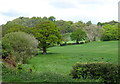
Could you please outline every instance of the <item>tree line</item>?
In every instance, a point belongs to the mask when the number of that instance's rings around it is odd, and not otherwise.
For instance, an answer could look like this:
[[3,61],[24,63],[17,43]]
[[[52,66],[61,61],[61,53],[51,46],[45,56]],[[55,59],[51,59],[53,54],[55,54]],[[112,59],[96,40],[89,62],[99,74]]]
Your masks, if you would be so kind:
[[[2,28],[2,39],[4,42],[2,43],[4,55],[4,57],[6,57],[12,53],[14,52],[16,53],[28,53],[28,51],[31,51],[31,54],[33,54],[33,52],[31,49],[36,49],[37,47],[43,51],[43,55],[47,53],[47,48],[54,45],[61,44],[68,41],[66,34],[70,33],[71,40],[77,41],[76,42],[78,45],[80,41],[90,42],[95,41],[106,41],[115,40],[119,40],[119,36],[120,37],[118,33],[119,30],[118,25],[119,23],[116,21],[105,22],[105,23],[98,22],[96,26],[94,23],[93,25],[91,21],[85,22],[87,23],[80,21],[74,23],[73,21],[55,20],[57,19],[53,16],[49,16],[51,17],[31,17],[33,18],[25,17],[20,17],[15,19],[11,21],[9,21],[5,24],[1,25],[0,28]],[[28,37],[29,38],[31,37],[30,35],[32,35],[32,39],[28,39],[26,40],[26,44],[23,44],[19,42],[23,42],[22,37],[26,36],[26,38],[23,38],[24,40]],[[22,60],[27,58],[27,55],[23,57],[22,57],[21,56]],[[19,40],[18,43],[13,42],[17,40]],[[39,45],[34,45],[34,43],[38,44]],[[25,45],[30,44],[29,46],[25,46]],[[24,52],[23,48],[24,50],[25,48],[26,52]],[[15,52],[17,50],[18,48],[18,52]],[[24,34],[25,32],[27,34]],[[19,50],[20,48],[21,50],[21,51]],[[28,56],[30,54],[29,52]],[[20,55],[23,56],[23,54]],[[15,39],[12,38],[17,38]],[[9,38],[9,43],[8,41]],[[22,33],[23,31],[24,33]],[[25,47],[29,47],[27,48]],[[21,49],[22,47],[23,49]],[[14,55],[16,55],[15,53]],[[21,35],[22,34],[24,35]],[[31,40],[31,43],[30,42]],[[18,46],[15,46],[16,45]],[[30,46],[31,44],[31,47]],[[11,51],[12,50],[14,51]]]

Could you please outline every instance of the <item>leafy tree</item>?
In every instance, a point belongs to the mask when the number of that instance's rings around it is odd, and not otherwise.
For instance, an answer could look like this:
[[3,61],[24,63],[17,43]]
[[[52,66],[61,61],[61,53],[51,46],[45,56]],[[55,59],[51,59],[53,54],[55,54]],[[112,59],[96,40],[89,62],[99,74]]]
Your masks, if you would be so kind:
[[64,44],[68,44],[67,43],[70,39],[70,33],[64,33],[66,34],[62,34],[62,39],[64,43]]
[[51,45],[59,43],[61,40],[61,36],[59,32],[59,30],[53,22],[49,21],[45,21],[43,22],[42,22],[38,24],[37,24],[35,28],[33,28],[32,32],[35,37],[40,41],[40,47],[42,48],[43,52],[43,54],[46,54],[47,53],[47,49],[46,51],[47,47],[49,47]]
[[114,25],[118,24],[118,22],[113,20],[111,21],[102,23],[100,22],[97,23],[98,26],[103,26],[107,24]]
[[9,33],[5,35],[2,39],[2,49],[3,47],[2,51],[2,55],[3,59],[8,58],[6,57],[14,58],[16,62],[21,63],[25,63],[27,59],[33,56],[34,56],[35,52],[39,51],[37,50],[38,42],[34,36],[23,32],[11,32],[13,33]]
[[88,39],[90,42],[93,41],[100,40],[102,31],[102,28],[100,26],[94,25],[93,24],[85,27],[84,28],[84,29],[87,35]]
[[55,21],[56,18],[54,16],[50,16],[48,19],[51,21]]
[[22,18],[20,17],[15,19],[11,22],[14,22],[16,24],[23,25],[21,26],[28,27],[35,27],[35,25],[43,21],[44,20],[40,17],[31,17],[33,18],[23,17]]
[[21,31],[25,29],[25,27],[23,26],[10,21],[8,22],[6,23],[8,24],[2,25],[2,36],[3,36],[8,33],[13,32]]
[[74,23],[71,21],[67,21],[61,20],[57,20],[56,23],[57,27],[60,29],[60,33],[63,34],[73,32],[72,27],[71,29],[71,25]]
[[85,25],[82,21],[78,21],[78,22],[72,24],[71,27],[73,31],[77,30],[78,29],[82,29],[86,26]]
[[88,26],[92,24],[92,23],[93,22],[89,21],[85,24]]
[[43,21],[47,21],[48,19],[45,15],[42,19]]
[[101,40],[106,41],[114,40],[118,40],[119,39],[118,30],[118,28],[119,30],[118,25],[113,25],[107,24],[103,26],[103,31],[102,35]]
[[86,36],[86,35],[85,31],[81,30],[82,29],[78,29],[72,33],[70,37],[71,37],[71,40],[76,40],[76,43],[79,44],[79,41],[85,40]]
[[98,21],[97,26],[102,26],[102,24],[103,23],[99,22]]

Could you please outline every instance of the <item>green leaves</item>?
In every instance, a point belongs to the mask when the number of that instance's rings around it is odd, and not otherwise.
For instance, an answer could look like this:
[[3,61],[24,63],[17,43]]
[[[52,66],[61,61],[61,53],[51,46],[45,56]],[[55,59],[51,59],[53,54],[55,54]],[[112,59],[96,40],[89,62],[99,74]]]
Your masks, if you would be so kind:
[[61,41],[61,36],[59,32],[59,30],[56,26],[55,23],[54,23],[51,21],[42,21],[44,22],[40,22],[40,23],[36,25],[37,26],[33,28],[32,32],[35,37],[40,41],[40,45],[42,45],[39,47],[45,48],[49,47],[51,45],[56,44]]
[[87,79],[102,79],[102,81],[100,82],[109,83],[115,83],[119,82],[118,71],[120,65],[109,63],[104,62],[100,62],[96,63],[98,62],[88,63],[78,63],[80,62],[76,63],[73,67],[73,69],[70,74],[71,76],[72,74],[73,78],[80,79],[80,78]]
[[3,37],[2,41],[4,42],[2,42],[3,48],[3,55],[4,57],[11,56],[16,58],[16,61],[20,62],[19,61],[23,62],[23,60],[26,61],[26,59],[32,57],[32,55],[34,55],[37,50],[38,42],[34,37],[33,35],[30,35],[23,32],[15,32],[7,34]]
[[76,31],[71,34],[71,40],[76,40],[76,41],[78,44],[80,40],[81,41],[85,39],[86,38],[86,34],[83,30],[79,29],[76,30]]
[[107,24],[103,26],[103,31],[102,35],[101,40],[105,41],[114,40],[118,40],[119,39],[118,34],[118,26],[117,25],[113,25]]

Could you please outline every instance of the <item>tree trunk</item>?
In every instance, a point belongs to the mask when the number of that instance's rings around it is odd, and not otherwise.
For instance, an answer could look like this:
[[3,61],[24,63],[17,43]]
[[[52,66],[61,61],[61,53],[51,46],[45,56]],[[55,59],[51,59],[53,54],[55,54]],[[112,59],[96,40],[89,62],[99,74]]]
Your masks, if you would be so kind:
[[47,54],[46,47],[43,47],[43,54]]
[[79,42],[80,41],[76,40],[76,44],[79,44]]

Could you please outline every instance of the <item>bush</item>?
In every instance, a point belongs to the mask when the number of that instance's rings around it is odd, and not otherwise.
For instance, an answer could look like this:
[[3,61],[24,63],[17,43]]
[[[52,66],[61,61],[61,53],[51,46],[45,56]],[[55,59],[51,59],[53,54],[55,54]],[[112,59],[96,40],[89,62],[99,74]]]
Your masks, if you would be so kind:
[[116,64],[106,63],[76,63],[73,67],[73,69],[70,74],[71,74],[73,78],[80,79],[80,78],[87,79],[102,79],[102,82],[107,83],[114,83],[118,82],[118,78],[119,80],[118,75],[118,67],[120,67]]
[[31,57],[38,51],[37,48],[38,42],[34,37],[34,36],[28,34],[23,32],[12,32],[14,33],[9,33],[4,36],[2,40],[2,49],[3,47],[2,53],[3,51],[3,56],[2,56],[4,59],[9,56],[15,58],[16,62],[20,62],[25,63],[27,59]]
[[113,40],[115,39],[111,39],[113,38],[109,35],[102,35],[101,40],[104,41],[108,41]]
[[66,46],[68,44],[62,43],[64,44],[60,44],[60,46]]

